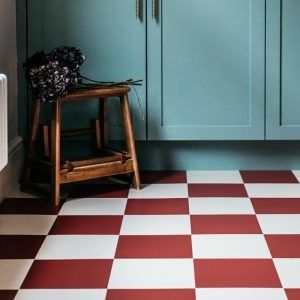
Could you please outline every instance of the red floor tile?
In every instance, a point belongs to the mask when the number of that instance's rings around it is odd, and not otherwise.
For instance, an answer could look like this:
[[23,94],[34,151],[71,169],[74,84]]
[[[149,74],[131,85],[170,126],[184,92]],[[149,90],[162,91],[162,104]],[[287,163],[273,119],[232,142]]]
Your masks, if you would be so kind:
[[76,289],[86,289],[107,288],[113,260],[44,260],[42,261],[35,261],[28,273],[22,285],[22,289],[67,289],[71,288]]
[[79,184],[75,186],[72,190],[70,194],[70,198],[86,198],[84,197],[91,198],[127,198],[129,193],[130,186],[126,184],[98,184],[92,183],[94,184]]
[[191,215],[191,222],[192,234],[261,234],[262,232],[257,219],[255,215]]
[[0,214],[32,214],[51,215],[57,215],[61,207],[57,207],[53,205],[49,199],[44,199],[24,198],[6,198],[0,206]]
[[273,258],[300,258],[300,235],[265,235],[266,240],[271,253]]
[[242,177],[244,182],[247,183],[298,183],[298,181],[292,171],[240,171]]
[[24,235],[20,236],[12,235],[0,235],[0,259],[34,259],[40,248],[43,242],[44,242],[45,236],[34,236]]
[[106,300],[196,300],[195,290],[191,289],[186,289],[170,290],[166,289],[164,290],[108,290]]
[[285,291],[288,298],[288,300],[299,300],[300,298],[300,289],[286,289]]
[[190,197],[248,197],[246,190],[243,184],[188,184],[189,196]]
[[252,198],[251,200],[255,211],[258,214],[300,214],[300,198]]
[[187,181],[186,171],[143,171],[145,172],[141,172],[141,182],[144,184],[160,184],[167,183],[165,184],[178,183],[186,183]]
[[213,259],[209,260],[194,260],[196,281],[196,287],[211,288],[229,288],[233,287],[238,288],[260,288],[277,288],[281,287],[281,284],[272,260],[258,259]]
[[189,214],[189,206],[188,199],[176,199],[169,198],[165,199],[128,199],[125,214],[130,215],[170,215],[185,214]]
[[139,259],[146,258],[192,258],[192,249],[191,236],[120,236],[116,252],[116,258],[134,258]]
[[17,291],[11,290],[0,290],[0,299],[3,300],[13,300],[15,297],[17,293]]
[[93,234],[112,235],[116,235],[120,233],[121,226],[123,217],[121,216],[58,216],[50,231],[50,235],[68,235]]

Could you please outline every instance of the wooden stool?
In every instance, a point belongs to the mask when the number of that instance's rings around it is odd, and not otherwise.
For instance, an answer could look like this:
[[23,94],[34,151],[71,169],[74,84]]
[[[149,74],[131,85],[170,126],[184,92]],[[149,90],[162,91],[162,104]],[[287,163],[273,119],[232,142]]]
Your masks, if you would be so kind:
[[[29,146],[28,149],[28,158],[25,169],[24,184],[28,184],[33,185],[30,181],[31,172],[33,168],[48,171],[51,175],[51,197],[56,206],[60,204],[60,185],[75,182],[122,174],[133,173],[133,184],[135,188],[140,189],[140,179],[133,131],[128,97],[129,87],[115,87],[102,89],[83,91],[70,94],[52,103],[53,110],[51,124],[51,143],[47,139],[47,126],[43,127],[45,141],[44,139],[45,155],[50,155],[49,161],[42,159],[38,159],[35,154],[40,112],[42,103],[38,101],[34,102]],[[99,119],[95,121],[95,127],[90,129],[85,129],[61,132],[61,105],[66,102],[71,102],[79,100],[87,100],[94,99],[99,99],[100,104]],[[61,137],[68,136],[84,135],[86,134],[95,134],[97,142],[97,147],[101,156],[88,159],[73,161],[61,161]],[[116,97],[120,98],[127,152],[113,150],[107,147],[108,135],[107,115],[108,109],[108,100],[112,97]]]

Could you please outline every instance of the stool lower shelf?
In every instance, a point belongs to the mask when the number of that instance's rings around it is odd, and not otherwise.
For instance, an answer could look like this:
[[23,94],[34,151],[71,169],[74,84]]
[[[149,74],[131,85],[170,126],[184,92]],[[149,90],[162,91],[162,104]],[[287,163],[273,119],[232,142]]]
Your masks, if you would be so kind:
[[[60,183],[63,184],[93,179],[135,172],[134,171],[133,166],[133,161],[128,152],[114,150],[110,148],[103,148],[99,150],[97,154],[87,157],[66,160],[62,159],[60,165]],[[47,157],[43,159],[31,159],[30,163],[32,167],[51,175],[51,157]]]

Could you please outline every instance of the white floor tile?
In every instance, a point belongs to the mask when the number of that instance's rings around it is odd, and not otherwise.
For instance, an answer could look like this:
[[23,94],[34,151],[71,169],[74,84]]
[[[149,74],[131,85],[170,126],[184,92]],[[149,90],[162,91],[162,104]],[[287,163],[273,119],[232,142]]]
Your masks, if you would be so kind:
[[187,198],[188,196],[188,189],[187,184],[152,184],[148,185],[143,185],[142,189],[138,190],[131,188],[129,192],[129,197],[127,198]]
[[106,294],[106,290],[89,290],[87,289],[83,290],[77,289],[79,290],[55,290],[57,289],[49,290],[41,290],[37,289],[35,290],[20,290],[16,296],[15,300],[54,300],[52,299],[61,300],[105,300]]
[[142,260],[126,259],[124,260],[114,260],[109,284],[109,288],[114,289],[138,289],[142,288],[146,289],[157,288],[155,289],[190,288],[194,288],[195,284],[194,277],[194,271],[193,260],[189,259],[171,259],[173,260],[162,259]]
[[196,289],[196,299],[199,300],[287,300],[284,290],[279,288],[205,288],[201,289]]
[[281,214],[275,215],[267,214],[263,214],[261,215],[257,215],[258,220],[261,228],[264,234],[300,234],[300,214]]
[[105,198],[88,198],[84,199],[74,199],[70,200],[65,203],[60,211],[59,215],[124,215],[127,199],[120,198],[122,199],[114,198],[109,199]]
[[73,236],[67,235],[60,236],[47,236],[40,250],[37,255],[37,259],[113,259],[115,254],[116,249],[118,240],[118,236],[90,235],[77,235]]
[[163,216],[155,215],[148,215],[142,216],[130,215],[126,215],[123,219],[121,230],[121,235],[178,235],[191,234],[190,219],[189,215],[161,215]]
[[55,220],[57,216],[49,215],[0,215],[0,234],[13,235],[47,235]]
[[243,181],[239,171],[187,171],[187,179],[188,183],[243,183]]
[[300,185],[298,184],[245,184],[246,189],[249,197],[252,198],[287,198],[300,197]]
[[271,255],[264,237],[263,235],[240,235],[192,235],[193,255],[194,258],[260,258],[271,258]]
[[33,262],[33,260],[23,260],[19,259],[21,260],[0,260],[0,290],[14,290],[19,289],[23,282]]
[[294,170],[292,171],[299,182],[300,182],[300,170]]
[[255,214],[253,207],[249,198],[189,198],[189,202],[190,212],[193,215],[205,215],[226,214]]
[[295,288],[300,289],[300,259],[274,259],[274,263],[283,287],[286,288]]

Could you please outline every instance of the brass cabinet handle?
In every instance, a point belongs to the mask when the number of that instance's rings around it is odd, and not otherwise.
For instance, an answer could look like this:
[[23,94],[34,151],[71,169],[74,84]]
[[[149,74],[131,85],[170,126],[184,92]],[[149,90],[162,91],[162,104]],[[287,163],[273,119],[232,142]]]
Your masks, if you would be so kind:
[[152,19],[154,19],[158,21],[159,17],[158,19],[159,9],[159,0],[152,0]]
[[136,18],[142,21],[143,19],[143,0],[136,0]]

